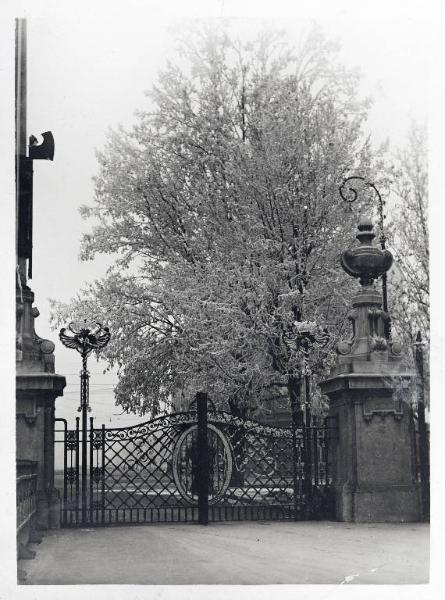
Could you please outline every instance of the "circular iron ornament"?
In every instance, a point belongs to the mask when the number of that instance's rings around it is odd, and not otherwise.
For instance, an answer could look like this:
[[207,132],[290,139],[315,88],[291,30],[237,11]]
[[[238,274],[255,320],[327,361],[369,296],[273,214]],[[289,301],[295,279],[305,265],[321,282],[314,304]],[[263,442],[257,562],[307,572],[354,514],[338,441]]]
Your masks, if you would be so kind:
[[[196,423],[184,431],[179,437],[173,449],[172,470],[175,483],[182,498],[191,505],[198,506],[197,479],[197,437],[198,427]],[[208,423],[209,469],[209,504],[214,504],[222,498],[226,492],[232,476],[233,463],[230,443],[220,429]]]

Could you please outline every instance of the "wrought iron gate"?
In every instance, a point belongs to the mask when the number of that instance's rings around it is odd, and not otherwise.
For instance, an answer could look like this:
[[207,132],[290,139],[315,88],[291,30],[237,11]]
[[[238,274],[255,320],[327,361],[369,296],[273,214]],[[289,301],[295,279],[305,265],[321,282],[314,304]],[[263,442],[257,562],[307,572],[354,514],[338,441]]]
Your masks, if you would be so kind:
[[64,466],[61,522],[63,526],[166,522],[327,518],[331,516],[330,496],[329,439],[336,431],[326,423],[289,428],[269,426],[253,420],[239,418],[225,412],[209,411],[203,425],[199,423],[197,410],[169,414],[132,427],[116,428],[94,428],[92,418],[87,434],[88,452],[87,493],[82,494],[80,477],[82,432],[79,427],[79,418],[75,430],[68,430],[66,421],[57,419],[64,429],[56,431],[56,443],[63,444]]

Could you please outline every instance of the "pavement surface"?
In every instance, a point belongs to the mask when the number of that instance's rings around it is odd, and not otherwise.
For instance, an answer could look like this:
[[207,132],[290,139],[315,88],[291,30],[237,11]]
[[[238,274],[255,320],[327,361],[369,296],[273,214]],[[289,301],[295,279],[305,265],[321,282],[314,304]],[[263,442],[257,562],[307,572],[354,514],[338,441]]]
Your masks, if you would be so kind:
[[35,559],[18,561],[19,571],[27,573],[20,583],[34,585],[51,584],[261,584],[426,584],[429,576],[429,524],[357,524],[329,522],[225,522],[203,526],[192,524],[164,524],[57,530],[48,531],[40,544],[31,544],[30,548],[36,551]]

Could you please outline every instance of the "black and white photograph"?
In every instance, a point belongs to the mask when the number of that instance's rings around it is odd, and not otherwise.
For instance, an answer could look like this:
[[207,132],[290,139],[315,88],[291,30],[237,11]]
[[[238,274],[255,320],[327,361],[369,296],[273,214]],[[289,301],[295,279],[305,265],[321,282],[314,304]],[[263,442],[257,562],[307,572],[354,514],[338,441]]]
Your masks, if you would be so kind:
[[[6,133],[2,142],[6,219],[2,229],[4,253],[4,329],[15,342],[1,351],[12,383],[5,390],[4,450],[5,531],[11,534],[4,598],[102,597],[107,598],[281,597],[374,597],[393,585],[392,597],[436,598],[430,568],[430,505],[440,504],[440,493],[430,494],[430,430],[440,439],[440,373],[440,325],[430,325],[430,260],[445,217],[436,211],[432,182],[444,170],[431,147],[440,134],[432,119],[437,101],[435,82],[442,72],[439,13],[419,2],[194,2],[93,1],[81,4],[40,0],[9,3],[1,26]],[[444,467],[436,454],[432,464],[438,478]],[[441,295],[434,283],[436,314]]]

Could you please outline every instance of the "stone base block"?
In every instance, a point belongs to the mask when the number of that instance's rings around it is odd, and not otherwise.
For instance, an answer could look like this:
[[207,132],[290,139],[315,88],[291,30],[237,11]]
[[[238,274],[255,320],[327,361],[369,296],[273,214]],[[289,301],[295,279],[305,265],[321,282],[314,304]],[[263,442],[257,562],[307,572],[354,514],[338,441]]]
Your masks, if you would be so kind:
[[411,486],[385,486],[384,489],[358,490],[353,491],[346,486],[336,490],[336,516],[339,521],[363,523],[380,522],[417,522],[422,521],[419,491],[415,485]]
[[41,544],[43,538],[42,537],[37,531],[34,530],[30,532],[29,539],[29,543]]
[[17,548],[17,555],[18,559],[23,560],[25,560],[34,559],[36,555],[36,552],[30,549],[22,543],[18,543]]
[[345,522],[353,522],[353,497],[351,488],[347,485],[342,486],[333,486],[334,490],[335,500],[335,516],[338,521]]
[[57,490],[55,488],[49,496],[49,498],[44,496],[38,499],[37,508],[37,527],[39,530],[56,529],[60,527],[60,517],[61,501]]
[[17,570],[17,584],[20,585],[26,584],[26,577],[27,575],[26,570],[19,568]]
[[60,528],[60,518],[61,504],[61,500],[57,491],[58,490],[54,490],[51,499],[51,503],[49,507],[48,520],[48,529],[56,529]]

